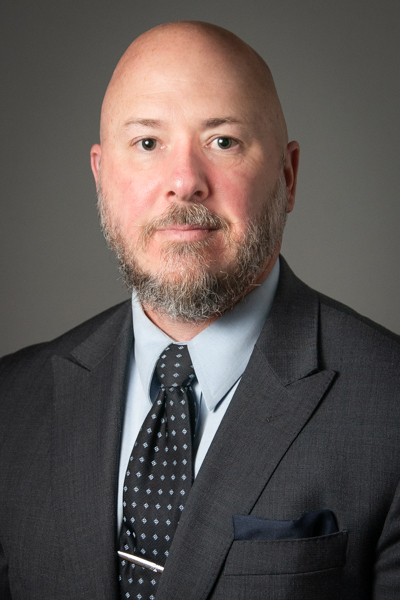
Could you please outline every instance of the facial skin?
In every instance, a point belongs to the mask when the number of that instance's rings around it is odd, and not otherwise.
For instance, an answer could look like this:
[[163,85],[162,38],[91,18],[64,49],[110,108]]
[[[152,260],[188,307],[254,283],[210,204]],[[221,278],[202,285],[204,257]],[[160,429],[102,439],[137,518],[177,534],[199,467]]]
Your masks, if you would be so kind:
[[[287,213],[293,209],[299,149],[296,142],[287,143],[286,126],[269,70],[258,55],[234,35],[212,25],[182,22],[158,27],[139,37],[124,54],[112,78],[103,103],[101,125],[101,145],[95,144],[91,151],[91,161],[96,183],[100,184],[109,224],[141,270],[152,275],[159,273],[173,282],[201,262],[210,274],[226,272],[235,261],[238,249],[248,231],[250,222],[258,222],[280,181],[286,187]],[[219,314],[197,323],[182,322],[145,306],[147,315],[174,339],[188,340],[217,318]],[[179,212],[197,204],[204,206],[217,219],[214,223],[206,221],[206,225],[160,223],[160,219],[174,207]],[[263,281],[272,269],[280,250],[280,241],[254,278],[254,285]],[[165,261],[165,250],[175,247],[173,267]],[[198,247],[197,255],[180,249]]]

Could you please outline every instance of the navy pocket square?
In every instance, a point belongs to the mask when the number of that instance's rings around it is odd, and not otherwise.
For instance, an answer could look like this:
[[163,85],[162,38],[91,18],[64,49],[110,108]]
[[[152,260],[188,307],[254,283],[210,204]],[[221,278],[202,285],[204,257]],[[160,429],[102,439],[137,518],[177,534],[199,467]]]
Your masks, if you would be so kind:
[[278,520],[259,518],[248,515],[233,515],[234,540],[276,540],[308,538],[326,535],[338,532],[338,528],[334,514],[329,510],[323,509],[313,512],[305,513],[296,520]]

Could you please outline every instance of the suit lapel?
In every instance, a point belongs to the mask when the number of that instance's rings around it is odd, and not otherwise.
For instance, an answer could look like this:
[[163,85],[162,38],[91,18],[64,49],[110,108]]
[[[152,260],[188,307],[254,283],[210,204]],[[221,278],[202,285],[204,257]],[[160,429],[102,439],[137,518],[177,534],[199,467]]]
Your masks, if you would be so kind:
[[69,354],[53,357],[53,364],[56,394],[53,435],[53,476],[54,504],[56,508],[57,540],[65,570],[65,581],[59,584],[65,598],[109,600],[117,599],[118,594],[115,545],[117,481],[123,404],[125,393],[127,362],[132,341],[131,310],[128,302],[118,310],[93,334]]
[[218,430],[192,489],[172,545],[169,559],[158,589],[157,600],[170,600],[181,597],[187,600],[203,600],[208,597],[218,577],[233,540],[232,514],[250,514],[262,491],[288,449],[312,415],[336,374],[318,369],[317,341],[318,323],[318,300],[316,294],[299,281],[282,261],[280,284],[274,304],[237,391]]

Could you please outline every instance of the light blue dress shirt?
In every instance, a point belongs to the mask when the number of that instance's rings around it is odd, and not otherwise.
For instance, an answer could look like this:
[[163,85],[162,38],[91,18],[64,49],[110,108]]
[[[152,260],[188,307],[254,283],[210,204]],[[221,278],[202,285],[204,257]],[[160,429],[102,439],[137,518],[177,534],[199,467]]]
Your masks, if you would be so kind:
[[[267,279],[249,294],[229,312],[218,319],[188,342],[179,342],[187,345],[195,371],[197,380],[193,386],[196,398],[198,419],[194,440],[194,450],[195,456],[194,473],[196,477],[218,427],[227,409],[249,360],[256,342],[270,310],[275,294],[279,277],[279,259]],[[118,492],[118,525],[122,524],[122,499],[125,474],[130,455],[139,430],[159,391],[158,378],[153,376],[156,363],[163,350],[174,341],[147,318],[134,294],[132,300],[134,343],[131,359],[122,436]]]

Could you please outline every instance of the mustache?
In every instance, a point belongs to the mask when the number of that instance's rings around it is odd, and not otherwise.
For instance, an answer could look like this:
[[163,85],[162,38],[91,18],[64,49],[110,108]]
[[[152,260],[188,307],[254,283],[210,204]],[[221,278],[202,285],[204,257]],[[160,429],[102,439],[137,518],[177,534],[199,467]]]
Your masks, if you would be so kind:
[[229,224],[227,220],[213,213],[203,205],[199,203],[194,203],[187,206],[173,203],[162,216],[150,220],[144,227],[140,237],[140,241],[143,246],[147,243],[150,237],[160,228],[172,225],[184,225],[205,227],[209,229],[221,229],[228,234],[229,230]]

